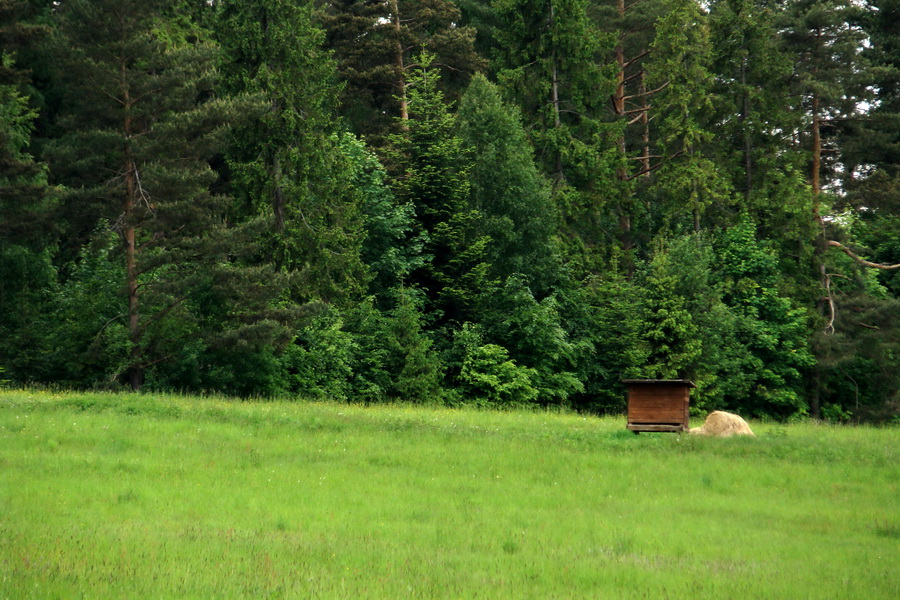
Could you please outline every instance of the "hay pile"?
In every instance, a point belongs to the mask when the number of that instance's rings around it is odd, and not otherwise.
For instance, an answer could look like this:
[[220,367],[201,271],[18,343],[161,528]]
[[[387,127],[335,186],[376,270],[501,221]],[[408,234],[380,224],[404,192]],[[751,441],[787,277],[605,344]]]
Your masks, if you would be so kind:
[[709,414],[703,426],[690,429],[689,434],[705,435],[723,437],[728,437],[734,435],[754,435],[746,421],[738,415],[722,411],[715,411]]

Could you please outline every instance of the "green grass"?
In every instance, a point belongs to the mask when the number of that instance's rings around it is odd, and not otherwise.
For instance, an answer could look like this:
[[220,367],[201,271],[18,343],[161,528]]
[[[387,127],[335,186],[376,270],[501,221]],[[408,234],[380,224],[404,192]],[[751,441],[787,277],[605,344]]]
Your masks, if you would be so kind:
[[427,408],[245,402],[178,397],[0,391],[0,598],[730,598],[899,598],[900,582],[900,429],[751,423],[759,437],[723,440],[665,434],[632,435],[620,419],[546,413],[499,413]]

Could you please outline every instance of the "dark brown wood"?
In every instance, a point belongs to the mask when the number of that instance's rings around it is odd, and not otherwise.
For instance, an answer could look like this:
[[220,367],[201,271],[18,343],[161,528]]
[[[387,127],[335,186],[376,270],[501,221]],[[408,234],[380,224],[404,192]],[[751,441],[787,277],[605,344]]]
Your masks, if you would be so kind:
[[688,380],[623,380],[628,387],[628,418],[627,429],[637,432],[644,431],[687,431],[689,427],[689,412],[690,390],[695,385]]
[[684,430],[681,425],[671,425],[649,424],[628,424],[627,429],[636,433],[645,432],[680,432]]

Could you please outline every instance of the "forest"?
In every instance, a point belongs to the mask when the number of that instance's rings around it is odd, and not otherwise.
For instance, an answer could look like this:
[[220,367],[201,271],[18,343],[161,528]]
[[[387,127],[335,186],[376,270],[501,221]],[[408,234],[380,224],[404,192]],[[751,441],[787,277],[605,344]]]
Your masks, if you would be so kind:
[[900,420],[900,0],[22,0],[0,0],[0,381],[6,385],[227,394],[240,397],[552,408],[612,414],[624,410],[623,378],[688,378],[696,384],[691,405],[697,412],[726,408],[748,417],[889,423]]

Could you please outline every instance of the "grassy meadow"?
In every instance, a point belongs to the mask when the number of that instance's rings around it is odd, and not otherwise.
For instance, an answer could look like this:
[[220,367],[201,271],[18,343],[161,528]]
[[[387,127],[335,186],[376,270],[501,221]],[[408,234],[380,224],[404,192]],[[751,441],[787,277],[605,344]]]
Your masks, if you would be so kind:
[[667,434],[631,434],[622,419],[539,412],[498,413],[421,407],[235,401],[171,396],[62,393],[0,390],[0,598],[698,598],[900,598],[900,429],[752,423],[757,438],[713,439]]

